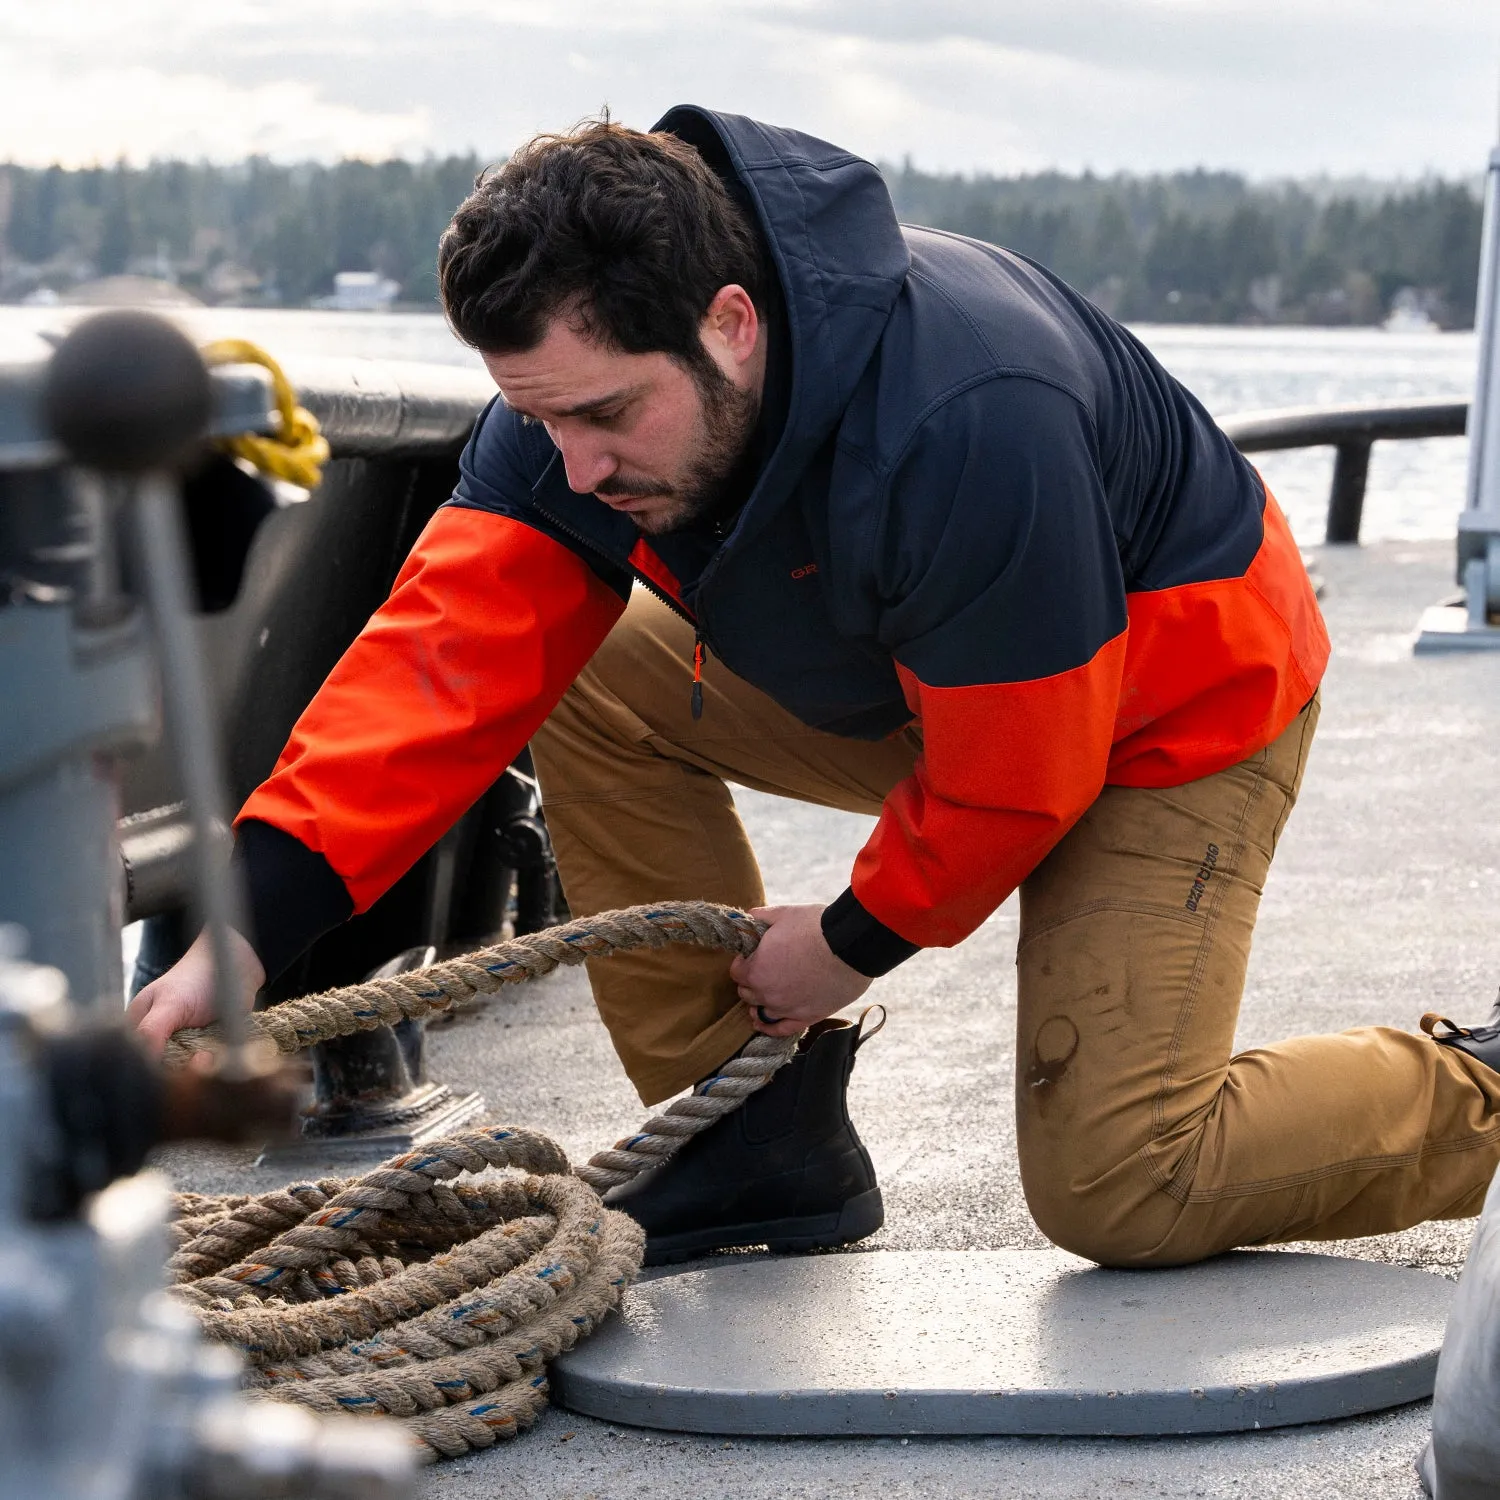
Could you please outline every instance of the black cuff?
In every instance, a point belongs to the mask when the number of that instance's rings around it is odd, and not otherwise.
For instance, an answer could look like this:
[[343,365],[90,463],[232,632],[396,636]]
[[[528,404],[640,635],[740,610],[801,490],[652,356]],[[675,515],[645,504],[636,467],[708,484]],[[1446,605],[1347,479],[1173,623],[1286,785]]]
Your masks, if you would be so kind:
[[268,984],[281,975],[315,940],[353,915],[353,903],[344,884],[323,857],[274,825],[251,819],[236,828],[233,862],[242,879],[250,930],[246,935],[264,967]]
[[821,925],[824,937],[835,956],[859,973],[872,978],[884,975],[920,950],[920,945],[911,943],[886,926],[864,908],[850,889],[846,889],[822,914]]

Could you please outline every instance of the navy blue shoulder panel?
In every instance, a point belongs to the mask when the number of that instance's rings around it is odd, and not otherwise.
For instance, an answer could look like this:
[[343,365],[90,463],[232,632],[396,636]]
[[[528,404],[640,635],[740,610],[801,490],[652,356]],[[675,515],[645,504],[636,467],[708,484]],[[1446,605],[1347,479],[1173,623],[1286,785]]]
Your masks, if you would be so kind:
[[[1257,475],[1198,402],[1133,335],[1045,269],[1012,252],[944,232],[907,228],[913,268],[861,393],[872,400],[862,413],[856,400],[840,432],[841,443],[868,446],[868,460],[881,469],[920,422],[961,384],[996,376],[1021,376],[1074,397],[1088,414],[1099,474],[1129,591],[1150,590],[1243,575],[1261,545],[1264,492]],[[994,417],[1007,421],[1002,401]]]
[[872,567],[882,605],[878,627],[880,643],[927,686],[957,687],[1030,681],[1080,668],[1126,627],[1125,583],[1099,466],[1090,416],[1076,397],[1038,378],[1004,376],[970,386],[927,417],[887,481]]
[[541,425],[527,425],[496,396],[480,415],[460,458],[458,485],[447,504],[507,516],[548,535],[577,554],[622,598],[629,597],[632,575],[626,562],[636,534],[633,524],[592,497],[577,495],[568,488],[558,452]]

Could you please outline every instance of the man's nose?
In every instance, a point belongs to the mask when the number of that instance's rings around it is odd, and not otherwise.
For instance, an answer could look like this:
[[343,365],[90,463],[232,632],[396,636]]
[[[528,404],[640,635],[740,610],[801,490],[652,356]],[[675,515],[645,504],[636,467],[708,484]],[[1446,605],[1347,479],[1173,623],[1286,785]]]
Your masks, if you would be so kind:
[[591,441],[581,435],[560,435],[559,442],[569,486],[575,492],[585,494],[593,492],[618,469],[618,461],[603,444]]

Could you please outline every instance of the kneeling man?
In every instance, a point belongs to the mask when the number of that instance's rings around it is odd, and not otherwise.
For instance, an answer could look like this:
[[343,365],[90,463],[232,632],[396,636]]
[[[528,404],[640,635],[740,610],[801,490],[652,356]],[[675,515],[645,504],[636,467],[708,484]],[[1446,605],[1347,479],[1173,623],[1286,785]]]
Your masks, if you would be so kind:
[[[842,891],[824,906],[769,909],[767,936],[748,961],[680,947],[613,958],[590,975],[602,1017],[643,1100],[655,1103],[709,1075],[757,1031],[810,1038],[765,1091],[663,1166],[611,1195],[646,1224],[653,1260],[746,1243],[798,1248],[851,1242],[881,1223],[879,1188],[843,1106],[854,1028],[825,1021],[922,947],[957,944],[1020,888],[1017,1108],[1021,1177],[1036,1222],[1059,1245],[1110,1265],[1172,1264],[1279,1239],[1357,1236],[1475,1212],[1500,1153],[1500,1046],[1370,1028],[1231,1055],[1257,904],[1312,741],[1329,642],[1298,553],[1276,501],[1204,410],[1126,330],[1025,257],[952,234],[899,226],[878,171],[846,150],[743,118],[680,107],[647,134],[604,122],[533,141],[481,181],[442,238],[438,267],[448,321],[481,355],[500,392],[475,426],[453,498],[434,515],[384,604],[308,706],[273,773],[240,812],[236,838],[253,914],[242,955],[250,988],[389,888],[531,740],[567,898],[575,913],[693,896],[753,909],[765,894],[726,782],[880,816]],[[156,1039],[208,1016],[207,954],[202,942],[134,1002],[141,1030]]]

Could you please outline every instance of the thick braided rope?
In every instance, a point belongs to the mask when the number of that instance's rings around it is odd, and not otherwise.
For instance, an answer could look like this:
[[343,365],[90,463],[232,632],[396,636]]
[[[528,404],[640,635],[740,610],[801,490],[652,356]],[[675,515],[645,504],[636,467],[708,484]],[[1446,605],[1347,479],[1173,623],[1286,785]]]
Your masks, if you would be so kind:
[[[746,954],[754,951],[765,926],[738,910],[701,901],[624,908],[581,919],[403,974],[290,1000],[249,1016],[251,1036],[267,1038],[285,1055],[314,1044],[413,1017],[427,1016],[569,965],[637,948],[658,948],[676,942]],[[796,1053],[797,1039],[756,1036],[714,1075],[610,1148],[573,1170],[600,1194],[667,1159],[688,1139],[738,1107]],[[165,1052],[168,1066],[182,1066],[195,1052],[221,1045],[213,1029],[191,1028],[174,1033]]]
[[[513,1127],[487,1126],[430,1142],[357,1178],[300,1183],[261,1196],[178,1194],[170,1275],[210,1337],[240,1347],[250,1359],[249,1385],[268,1396],[331,1412],[382,1414],[402,1421],[427,1458],[460,1455],[530,1427],[546,1400],[546,1365],[615,1308],[643,1258],[644,1234],[630,1217],[604,1208],[597,1195],[664,1161],[688,1139],[740,1105],[795,1054],[798,1039],[755,1037],[713,1076],[586,1165],[570,1169],[562,1150],[543,1135]],[[753,952],[761,925],[731,909],[691,903],[610,913],[511,941],[431,968],[282,1005],[255,1018],[282,1052],[450,1005],[585,958],[674,941]],[[174,1037],[178,1061],[214,1038],[202,1032]],[[535,1174],[454,1184],[452,1178],[498,1168]]]
[[666,1110],[649,1118],[637,1131],[609,1148],[595,1153],[586,1164],[574,1168],[575,1174],[601,1194],[669,1158],[689,1139],[741,1105],[750,1095],[766,1085],[772,1075],[795,1055],[799,1037],[785,1039],[756,1035],[714,1075],[698,1084],[691,1094],[674,1100]]
[[[176,1295],[193,1307],[207,1335],[247,1353],[250,1389],[320,1411],[386,1416],[401,1421],[426,1458],[461,1455],[528,1427],[546,1402],[546,1364],[585,1335],[616,1305],[641,1264],[645,1235],[629,1216],[603,1208],[594,1190],[570,1174],[563,1152],[544,1135],[492,1125],[459,1133],[392,1159],[363,1177],[298,1184],[260,1197],[181,1195],[174,1230],[179,1245],[168,1266]],[[495,1169],[525,1174],[455,1184],[452,1179]]]
[[[555,968],[638,948],[658,948],[677,942],[747,954],[754,950],[764,925],[740,911],[703,901],[628,908],[599,914],[510,940],[423,968],[281,1003],[249,1017],[251,1036],[268,1038],[281,1053],[289,1054],[316,1043],[448,1010],[463,1002],[553,972]],[[169,1066],[184,1064],[196,1051],[220,1045],[213,1029],[187,1028],[176,1033],[169,1042],[164,1057]]]

